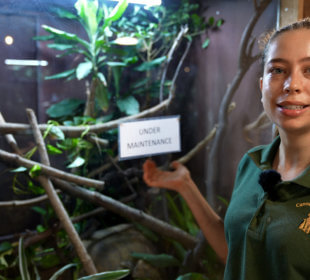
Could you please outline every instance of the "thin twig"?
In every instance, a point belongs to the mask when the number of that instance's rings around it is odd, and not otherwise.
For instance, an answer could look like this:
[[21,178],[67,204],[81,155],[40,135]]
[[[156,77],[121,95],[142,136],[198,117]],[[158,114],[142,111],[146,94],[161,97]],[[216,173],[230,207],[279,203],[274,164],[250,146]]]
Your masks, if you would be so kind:
[[167,57],[164,67],[161,79],[160,86],[159,99],[161,103],[163,99],[163,95],[164,83],[166,79],[166,74],[174,53],[177,48],[180,44],[183,37],[188,31],[188,27],[186,26],[182,26],[181,29],[178,34],[172,45],[172,46],[169,51]]
[[[17,144],[15,139],[12,134],[6,134],[5,136],[6,140],[10,146],[11,148],[16,154],[21,155],[22,155],[22,153],[19,148]],[[3,116],[0,111],[0,125],[2,125],[6,123]]]
[[205,147],[214,137],[216,133],[217,127],[215,126],[204,139],[197,144],[194,148],[185,155],[179,159],[177,161],[183,164],[187,163],[190,159]]
[[118,172],[122,174],[127,185],[130,191],[134,194],[136,194],[136,192],[131,183],[128,179],[124,172],[116,162],[116,160],[114,160],[109,154],[108,156],[109,158],[114,167],[118,170]]
[[[11,207],[28,206],[35,205],[40,203],[48,199],[48,197],[45,193],[45,195],[41,195],[41,196],[29,199],[21,200],[5,201],[1,201],[0,203],[0,207]],[[61,193],[61,191],[60,190],[56,190],[56,193]]]

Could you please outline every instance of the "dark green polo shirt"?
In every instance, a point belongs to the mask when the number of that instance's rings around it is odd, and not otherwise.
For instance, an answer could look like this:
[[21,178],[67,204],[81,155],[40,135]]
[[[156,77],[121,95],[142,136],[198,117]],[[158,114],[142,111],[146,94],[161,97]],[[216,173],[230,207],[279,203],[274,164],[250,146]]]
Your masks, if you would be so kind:
[[278,136],[270,145],[256,147],[249,151],[242,159],[239,165],[233,193],[225,218],[225,230],[229,251],[224,280],[263,280],[310,279],[310,166],[300,175],[292,181],[284,181],[277,184],[274,188],[277,196],[275,200],[270,199],[258,182],[259,176],[263,170],[271,169],[273,160],[279,146],[280,140]]

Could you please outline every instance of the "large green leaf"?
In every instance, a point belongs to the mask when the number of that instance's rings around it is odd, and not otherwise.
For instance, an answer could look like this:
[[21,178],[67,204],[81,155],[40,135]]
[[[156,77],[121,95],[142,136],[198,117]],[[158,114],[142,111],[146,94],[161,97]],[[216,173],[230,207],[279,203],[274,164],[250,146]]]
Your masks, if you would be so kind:
[[67,10],[60,7],[54,7],[56,8],[51,8],[52,11],[56,14],[57,14],[58,17],[63,18],[69,19],[72,20],[77,19],[77,16],[76,15],[72,13]]
[[98,6],[98,0],[88,1],[90,0],[79,0],[75,3],[75,7],[78,13],[78,14],[85,24],[86,30],[91,38],[93,37],[92,36],[96,34],[98,26],[97,18]]
[[50,133],[54,136],[59,140],[64,140],[65,138],[65,136],[62,130],[58,127],[54,125],[52,125],[50,131]]
[[98,105],[103,111],[107,111],[108,107],[109,107],[108,90],[107,88],[101,80],[101,79],[98,78],[93,81],[94,84],[93,85],[95,88],[95,92],[96,100]]
[[30,275],[28,269],[27,261],[24,247],[24,243],[23,238],[20,238],[19,241],[18,254],[19,254],[18,258],[19,262],[19,267],[20,275],[22,280],[31,280]]
[[67,270],[73,267],[76,267],[76,264],[69,264],[56,271],[49,280],[57,280],[60,275]]
[[11,250],[13,248],[11,243],[7,242],[2,242],[0,245],[0,253],[2,253],[6,251]]
[[120,270],[116,271],[109,271],[101,273],[96,274],[94,275],[83,277],[77,280],[117,280],[121,279],[125,277],[129,274],[130,271],[128,270]]
[[128,1],[126,0],[120,0],[118,3],[111,12],[106,18],[103,27],[103,31],[111,22],[116,21],[122,16],[126,9],[128,5]]
[[70,33],[51,27],[46,25],[42,25],[42,28],[46,30],[48,32],[52,34],[56,37],[58,37],[62,39],[72,41],[77,42],[81,44],[86,48],[89,49],[89,43],[79,37],[75,34]]
[[80,80],[87,77],[91,72],[92,70],[92,66],[93,66],[91,62],[89,61],[85,61],[87,62],[83,62],[78,65],[76,71],[76,76],[78,80]]
[[45,80],[58,79],[64,78],[68,78],[73,75],[75,75],[76,69],[69,69],[71,70],[67,70],[63,72],[53,75],[45,77]]
[[210,279],[202,274],[198,273],[189,273],[184,275],[179,276],[176,280],[208,280]]
[[204,49],[208,47],[210,43],[210,39],[208,38],[203,42],[202,47]]
[[58,50],[59,51],[63,51],[71,49],[75,46],[74,45],[66,44],[55,43],[53,44],[48,44],[47,46],[52,49]]
[[76,99],[70,99],[72,98],[63,100],[60,102],[51,106],[51,107],[47,109],[46,113],[52,118],[59,118],[74,115],[77,109],[84,103],[82,100]]
[[181,264],[175,257],[170,255],[164,254],[154,255],[154,254],[134,253],[130,254],[135,258],[141,259],[147,262],[156,267],[165,268],[165,267],[178,266]]
[[127,98],[123,99],[117,100],[117,105],[120,111],[125,113],[128,115],[133,115],[139,113],[140,106],[137,100],[132,96],[128,96]]
[[143,63],[134,69],[136,69],[138,71],[144,71],[149,70],[159,65],[165,61],[166,60],[166,56],[162,56],[164,57],[160,57],[155,59],[151,61],[147,61]]

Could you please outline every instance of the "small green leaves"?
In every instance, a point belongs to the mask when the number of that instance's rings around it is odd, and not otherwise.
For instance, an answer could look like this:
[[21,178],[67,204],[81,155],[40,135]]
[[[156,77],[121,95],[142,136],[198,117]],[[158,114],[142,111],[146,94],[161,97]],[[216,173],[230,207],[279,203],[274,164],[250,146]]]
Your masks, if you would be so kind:
[[144,71],[149,70],[157,66],[158,66],[166,60],[166,56],[162,56],[162,57],[157,58],[151,61],[149,61],[142,63],[142,64],[135,68],[138,71]]
[[76,157],[74,161],[70,164],[66,167],[68,168],[74,168],[82,166],[85,162],[85,158],[84,160],[83,158],[78,156],[79,157]]
[[217,27],[221,27],[223,25],[224,21],[223,19],[219,19],[218,21],[217,19],[216,25]]
[[37,165],[31,166],[33,167],[29,170],[29,174],[31,178],[34,178],[40,175],[41,173],[41,166],[36,164]]
[[208,20],[208,23],[211,27],[213,25],[215,21],[214,17],[210,17]]
[[210,39],[208,38],[203,42],[202,47],[204,49],[208,47],[210,43]]
[[106,18],[103,27],[103,31],[111,22],[116,21],[122,16],[126,9],[128,5],[128,1],[126,0],[120,0],[117,5],[116,5],[112,11]]
[[53,155],[58,154],[62,154],[62,151],[59,149],[49,144],[47,144],[47,150],[49,154]]
[[88,32],[90,39],[96,33],[98,26],[97,16],[98,8],[98,0],[89,1],[85,0],[79,0],[75,3],[75,7],[79,16],[82,20],[85,25],[86,31]]
[[23,172],[27,170],[27,168],[22,166],[21,166],[17,168],[10,171],[10,172],[17,173]]

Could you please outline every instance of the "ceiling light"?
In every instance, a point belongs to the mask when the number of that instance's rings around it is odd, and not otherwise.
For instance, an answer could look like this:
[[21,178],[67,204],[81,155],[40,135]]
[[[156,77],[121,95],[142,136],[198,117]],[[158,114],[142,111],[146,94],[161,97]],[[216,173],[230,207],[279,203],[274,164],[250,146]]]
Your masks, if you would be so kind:
[[[128,0],[128,3],[139,4],[150,6],[156,6],[161,5],[162,1],[160,0]],[[113,1],[120,1],[118,0],[110,0]]]
[[12,45],[14,41],[14,38],[12,36],[8,35],[6,36],[5,36],[4,40],[5,44],[10,45]]
[[119,45],[132,46],[137,45],[138,43],[138,39],[133,37],[122,37],[118,38],[113,42]]
[[47,66],[48,64],[48,62],[44,60],[27,60],[9,59],[5,59],[4,63],[7,65],[22,66]]

